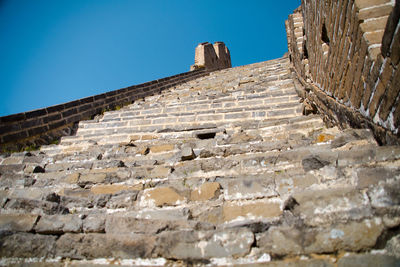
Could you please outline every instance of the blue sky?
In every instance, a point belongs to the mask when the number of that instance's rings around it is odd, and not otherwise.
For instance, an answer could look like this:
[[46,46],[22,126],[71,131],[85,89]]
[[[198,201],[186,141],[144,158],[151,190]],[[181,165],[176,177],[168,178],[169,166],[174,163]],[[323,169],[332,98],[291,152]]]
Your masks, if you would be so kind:
[[0,0],[0,116],[36,109],[69,101],[188,71],[194,60],[195,47],[201,42],[224,41],[230,50],[233,67],[281,57],[287,50],[286,36],[284,22],[288,15],[300,5],[300,0],[287,0],[283,1],[261,0],[233,1],[215,0],[189,1],[185,0],[19,0]]

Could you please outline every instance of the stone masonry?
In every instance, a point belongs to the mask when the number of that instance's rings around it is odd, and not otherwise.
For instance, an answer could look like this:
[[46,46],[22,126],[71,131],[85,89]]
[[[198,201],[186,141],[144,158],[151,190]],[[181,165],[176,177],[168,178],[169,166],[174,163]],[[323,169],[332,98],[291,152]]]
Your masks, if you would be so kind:
[[286,23],[290,56],[297,77],[307,89],[308,93],[304,96],[319,112],[325,116],[325,120],[341,127],[370,128],[380,144],[399,144],[400,130],[400,84],[399,58],[400,44],[400,2],[389,0],[327,0],[323,1],[307,0],[291,15]]
[[290,72],[288,57],[219,71],[136,102],[117,111],[111,111],[94,120],[80,122],[76,135],[62,138],[60,145],[43,146],[40,151],[17,153],[1,156],[0,203],[0,263],[4,265],[45,266],[130,265],[161,266],[209,265],[324,266],[396,266],[399,259],[400,191],[400,148],[396,146],[378,146],[370,130],[327,128],[318,115],[302,115],[303,108]]
[[191,66],[191,70],[194,70],[204,68],[211,71],[215,70],[219,70],[231,67],[231,61],[229,49],[225,45],[223,42],[215,42],[214,45],[206,42],[200,44],[196,47],[195,54],[195,64]]
[[[0,154],[0,266],[253,266],[400,266],[400,146],[396,145],[397,135],[392,128],[355,108],[351,99],[367,97],[368,85],[375,79],[374,87],[368,100],[369,106],[379,94],[378,85],[387,82],[384,93],[379,97],[376,113],[380,115],[390,97],[392,105],[388,117],[393,119],[397,109],[394,87],[397,83],[396,47],[398,40],[398,3],[381,0],[356,0],[322,1],[306,0],[286,22],[289,52],[287,56],[273,60],[231,68],[229,51],[223,43],[202,43],[196,49],[195,68],[203,69],[140,85],[137,90],[126,90],[106,93],[104,97],[136,95],[134,102],[117,110],[104,112],[90,120],[80,120],[74,135],[62,137],[60,144],[46,145],[36,151]],[[384,29],[369,23],[370,16],[386,22]],[[367,42],[374,32],[382,37],[382,42],[371,45]],[[364,88],[360,96],[354,91],[357,87]],[[365,58],[361,63],[353,58]],[[6,121],[11,124],[13,114]],[[79,100],[76,105],[86,105]]]

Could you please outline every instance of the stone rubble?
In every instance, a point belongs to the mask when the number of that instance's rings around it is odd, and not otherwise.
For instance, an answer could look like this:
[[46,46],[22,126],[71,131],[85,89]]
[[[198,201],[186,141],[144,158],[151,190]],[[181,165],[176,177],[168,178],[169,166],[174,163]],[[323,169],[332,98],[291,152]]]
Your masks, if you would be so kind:
[[39,151],[5,154],[0,156],[0,265],[53,266],[121,265],[168,266],[205,265],[304,266],[395,266],[399,263],[400,187],[400,148],[396,146],[379,146],[369,130],[327,128],[317,114],[303,115],[303,107],[290,74],[288,58],[284,58],[218,71],[134,103],[117,111],[106,112],[99,120],[81,121],[76,136],[64,137],[59,145],[44,146]]

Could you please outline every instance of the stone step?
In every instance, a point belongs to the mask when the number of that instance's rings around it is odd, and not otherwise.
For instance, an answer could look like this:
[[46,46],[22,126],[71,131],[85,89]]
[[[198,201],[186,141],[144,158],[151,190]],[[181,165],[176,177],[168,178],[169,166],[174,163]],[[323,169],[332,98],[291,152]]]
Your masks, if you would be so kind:
[[[100,121],[103,122],[121,121],[135,119],[150,119],[159,116],[167,115],[178,116],[181,114],[209,111],[213,113],[226,113],[228,108],[250,108],[248,107],[263,109],[270,109],[283,104],[294,103],[298,103],[299,99],[295,92],[289,94],[282,92],[276,92],[276,97],[270,97],[266,98],[259,95],[252,95],[245,99],[241,100],[228,98],[224,99],[218,99],[218,101],[206,101],[187,103],[177,103],[173,105],[165,106],[160,105],[159,107],[146,109],[142,108],[134,111],[121,111],[108,114],[107,112]],[[85,125],[92,125],[96,123],[84,122],[80,122],[80,126],[85,127]]]
[[[147,200],[154,198],[155,206],[165,207],[167,211],[170,206],[183,206],[182,208],[196,209],[202,201],[210,201],[209,207],[214,207],[222,205],[231,205],[220,201],[248,200],[266,198],[270,200],[274,197],[280,196],[281,200],[275,199],[281,204],[290,196],[294,198],[299,207],[294,206],[294,212],[302,213],[306,216],[309,225],[313,227],[314,214],[318,209],[322,210],[325,206],[334,205],[336,210],[325,213],[326,223],[334,223],[329,216],[329,213],[348,212],[350,216],[359,216],[354,209],[350,210],[346,207],[348,200],[359,205],[358,213],[367,208],[363,189],[375,183],[372,179],[380,179],[380,181],[387,181],[400,174],[400,170],[396,164],[389,165],[385,164],[378,167],[374,166],[361,166],[353,170],[359,174],[356,183],[339,184],[339,186],[327,188],[324,184],[333,179],[326,177],[323,181],[314,173],[310,172],[306,174],[297,172],[295,168],[288,172],[268,172],[257,175],[243,174],[239,176],[225,176],[215,177],[211,180],[205,181],[204,177],[199,178],[193,177],[186,179],[184,184],[174,179],[164,180],[144,186],[124,184],[104,184],[94,185],[86,189],[73,188],[60,191],[58,187],[51,187],[43,185],[43,188],[33,187],[27,189],[8,192],[6,196],[9,200],[4,207],[7,215],[21,210],[35,215],[51,215],[64,214],[64,209],[78,207],[82,205],[89,205],[85,211],[96,210],[101,211],[104,206],[110,209],[117,209],[123,207],[140,208],[156,208]],[[129,196],[134,197],[118,204],[123,206],[114,206],[117,202],[112,198],[125,199]],[[171,194],[170,198],[158,198],[165,194]],[[111,195],[111,198],[101,199],[104,194]],[[346,178],[347,182],[351,182],[351,173]],[[197,218],[194,214],[200,212],[193,210],[193,218]],[[59,195],[61,199],[54,195],[55,192]],[[181,198],[182,202],[174,203]],[[240,202],[242,206],[247,202]],[[155,209],[156,212],[161,210]]]
[[[261,135],[267,139],[267,136],[276,135],[277,133],[285,130],[290,134],[292,130],[298,132],[304,129],[310,128],[309,132],[323,128],[323,121],[317,116],[312,116],[306,117],[302,116],[290,118],[286,117],[279,119],[242,121],[242,120],[231,121],[229,125],[230,128],[239,127],[253,129],[259,129]],[[122,142],[130,142],[130,136],[144,136],[146,140],[152,136],[151,140],[157,138],[165,139],[188,138],[194,137],[198,134],[201,134],[201,128],[205,129],[204,132],[221,132],[227,128],[220,128],[219,125],[227,127],[225,125],[214,123],[192,125],[183,123],[177,126],[171,127],[168,131],[148,134],[150,133],[140,131],[134,132],[134,128],[120,128],[115,134],[114,131],[116,130],[104,129],[109,134],[113,134],[115,140]],[[100,134],[101,132],[96,133],[92,130],[85,130],[86,134],[64,137],[60,144],[65,146],[74,144],[77,145],[87,145],[90,140],[95,141],[99,141],[103,139]],[[111,141],[111,136],[106,137]],[[103,129],[95,129],[100,131]],[[132,133],[129,135],[124,133]],[[196,128],[200,130],[195,131]]]
[[209,89],[205,92],[201,91],[201,88],[187,92],[177,93],[179,92],[174,92],[174,94],[164,93],[158,96],[148,97],[143,101],[138,101],[126,109],[138,110],[144,107],[147,108],[165,106],[173,106],[188,102],[191,104],[199,104],[208,102],[209,103],[218,100],[218,102],[242,100],[257,98],[271,98],[279,96],[286,93],[291,94],[295,93],[294,88],[294,83],[290,80],[286,81],[281,81],[280,83],[268,84],[259,83],[255,84],[251,84],[244,86],[240,86],[236,89],[233,88],[227,89],[223,86],[220,90],[213,90]]
[[165,119],[173,122],[202,121],[209,119],[205,116],[214,116],[210,119],[214,121],[219,120],[227,120],[236,119],[238,113],[239,118],[245,118],[256,117],[272,119],[276,116],[282,116],[281,114],[293,112],[298,113],[298,109],[302,108],[301,104],[297,102],[288,102],[290,103],[275,104],[272,106],[259,106],[236,108],[230,108],[223,110],[205,110],[198,112],[180,113],[160,114],[156,114],[138,119],[137,117],[126,121],[108,122],[100,122],[96,124],[86,124],[79,128],[78,132],[84,129],[108,128],[128,126],[159,124],[163,124]]
[[[299,138],[297,144],[293,136],[290,142],[285,141],[264,143],[259,140],[254,143],[247,136],[231,139],[211,139],[207,140],[187,139],[187,144],[194,151],[192,157],[198,157],[206,159],[212,159],[217,156],[224,157],[227,164],[231,161],[238,161],[243,153],[250,157],[266,157],[271,151],[276,157],[275,162],[289,161],[293,162],[302,160],[312,155],[317,159],[309,161],[323,162],[328,155],[328,162],[335,163],[339,168],[344,166],[384,160],[384,151],[395,156],[393,148],[377,147],[370,132],[365,130],[353,130],[333,136],[325,132],[319,132],[307,139]],[[46,164],[46,172],[77,169],[121,167],[120,162],[125,162],[121,165],[133,167],[142,162],[150,162],[153,166],[157,160],[159,165],[169,161],[168,165],[175,164],[181,160],[181,147],[178,141],[165,139],[152,142],[145,140],[135,141],[138,146],[134,147],[108,146],[93,148],[89,151],[83,150],[62,158],[59,164],[56,158],[47,164],[45,158],[38,162],[42,167]],[[2,173],[19,173],[27,167],[22,164],[22,160],[17,159],[18,162],[12,161],[8,163],[3,162]],[[149,150],[148,154],[142,154],[145,149]],[[336,151],[330,151],[333,147]],[[281,151],[277,155],[275,151]],[[82,153],[81,158],[78,153]],[[323,148],[327,147],[328,151]],[[321,159],[318,155],[322,155]]]
[[[96,169],[96,173],[100,173],[104,170],[116,171],[113,167],[121,171],[128,171],[128,174],[121,174],[125,179],[134,175],[142,177],[179,179],[202,175],[206,177],[218,176],[228,172],[232,175],[254,173],[280,171],[287,169],[299,167],[305,171],[312,170],[326,166],[341,167],[366,163],[376,160],[376,153],[377,149],[376,145],[366,143],[350,150],[331,150],[332,144],[318,144],[295,148],[290,147],[280,151],[255,152],[239,153],[245,151],[240,151],[232,150],[232,153],[238,152],[238,154],[225,154],[221,157],[202,157],[201,150],[199,154],[200,158],[193,160],[196,156],[194,153],[189,160],[183,158],[178,149],[173,145],[161,145],[150,147],[148,157],[127,157],[122,160],[108,157],[108,159],[96,159],[81,161],[72,161],[56,163],[50,163],[44,166],[46,173],[64,171],[70,170],[74,171]],[[137,166],[141,160],[146,163],[150,163],[154,166]],[[155,165],[158,161],[158,164],[165,162],[165,166],[159,165]],[[213,150],[207,152],[212,155]],[[169,154],[159,154],[160,152]],[[119,180],[115,182],[123,182]]]
[[[85,121],[80,123],[78,132],[84,129],[121,127],[122,126],[129,126],[155,124],[162,122],[161,120],[165,118],[172,119],[176,119],[176,121],[190,121],[201,120],[206,115],[220,116],[232,113],[254,111],[252,112],[263,111],[270,112],[274,111],[278,112],[280,109],[297,108],[300,106],[298,99],[288,100],[285,102],[262,105],[247,103],[243,103],[243,106],[232,106],[219,109],[215,108],[211,109],[209,105],[205,105],[202,110],[193,110],[186,112],[151,113],[144,116],[135,116],[125,115],[130,113],[121,114],[122,117],[105,120],[95,123]],[[173,111],[180,111],[178,110],[170,110]]]
[[[320,117],[311,116],[309,117],[302,117],[290,119],[286,118],[286,119],[270,121],[264,121],[260,122],[254,121],[252,126],[252,122],[243,122],[236,124],[230,126],[234,127],[249,128],[249,130],[245,130],[245,133],[259,134],[266,140],[270,137],[276,137],[274,138],[283,140],[291,134],[298,132],[303,133],[306,137],[308,132],[312,132],[323,127]],[[181,132],[153,133],[149,135],[148,133],[139,133],[129,136],[125,135],[115,136],[116,140],[122,141],[124,137],[128,143],[133,138],[141,142],[141,138],[145,142],[151,142],[155,139],[166,140],[170,139],[174,140],[178,140],[182,138],[197,138],[198,134],[213,132],[215,133],[224,131],[226,129],[220,128],[220,129],[212,127],[208,130],[189,131]],[[80,136],[75,136],[71,137],[64,137],[61,143],[65,146],[72,145],[70,144],[81,145],[80,150],[85,146],[89,146],[93,145],[93,142],[89,142]],[[286,137],[277,135],[278,132],[285,132],[289,134]],[[70,152],[73,152],[72,148],[70,148]],[[307,130],[308,126],[312,129]],[[68,149],[63,151],[68,152]],[[259,133],[255,132],[259,130]]]
[[[327,223],[337,223],[331,220],[329,213],[347,212],[349,216],[355,216],[359,217],[359,213],[369,208],[361,189],[373,183],[364,183],[369,180],[360,176],[357,186],[349,184],[327,189],[323,185],[324,181],[320,181],[317,176],[294,175],[294,173],[271,172],[255,176],[247,174],[241,176],[217,177],[211,182],[204,182],[204,178],[193,178],[186,180],[184,185],[173,180],[153,184],[151,188],[138,193],[142,188],[135,186],[110,184],[100,185],[95,185],[88,189],[66,190],[57,192],[63,197],[57,201],[51,189],[42,189],[41,193],[27,190],[8,194],[9,200],[5,208],[8,214],[22,209],[34,215],[51,215],[64,214],[63,207],[78,207],[83,204],[88,205],[89,209],[101,209],[105,207],[112,209],[119,208],[113,205],[113,197],[102,200],[96,197],[106,194],[114,194],[117,198],[135,194],[135,197],[125,204],[121,203],[119,205],[130,205],[130,207],[147,208],[154,209],[156,205],[168,209],[168,206],[180,206],[192,208],[193,218],[199,218],[199,211],[195,210],[202,201],[210,201],[210,208],[222,205],[228,208],[237,200],[249,200],[249,202],[239,202],[238,206],[254,203],[254,199],[265,199],[269,203],[280,203],[280,210],[282,211],[285,198],[270,200],[274,197],[284,196],[286,188],[295,185],[294,191],[290,190],[290,194],[299,206],[294,206],[294,212],[304,214],[308,225],[313,226],[313,220],[317,220],[313,214],[327,206],[332,205],[336,206],[336,211],[329,211],[324,214]],[[381,181],[388,180],[400,173],[399,168],[387,166],[378,168],[374,167],[361,167],[357,172],[362,173],[369,172],[369,175],[380,174]],[[359,206],[356,214],[355,209],[349,210],[346,206],[349,200]],[[159,198],[166,194],[170,194],[169,198]],[[95,205],[90,207],[92,200]],[[102,205],[99,201],[106,201]],[[318,200],[314,203],[316,195]],[[154,203],[148,199],[154,199]],[[154,210],[159,212],[160,208]]]

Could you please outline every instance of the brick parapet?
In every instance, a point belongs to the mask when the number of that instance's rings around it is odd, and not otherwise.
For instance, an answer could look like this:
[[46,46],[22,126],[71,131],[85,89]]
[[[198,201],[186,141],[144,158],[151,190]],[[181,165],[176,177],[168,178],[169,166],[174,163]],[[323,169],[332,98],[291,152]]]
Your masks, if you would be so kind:
[[140,84],[101,94],[88,97],[65,103],[44,108],[26,112],[0,117],[0,148],[3,150],[18,150],[27,146],[38,146],[48,144],[58,139],[62,136],[74,133],[78,122],[95,116],[107,110],[115,109],[116,107],[131,103],[138,99],[161,92],[165,89],[169,88],[208,74],[206,70],[200,69]]
[[[302,6],[293,13],[286,22],[290,59],[298,75],[306,81],[314,85],[341,105],[345,106],[354,112],[358,112],[362,117],[395,135],[399,135],[400,119],[400,75],[399,70],[400,36],[399,23],[400,5],[398,1],[382,0],[357,0],[323,1],[309,0],[311,1],[302,1]],[[340,114],[335,114],[335,118],[331,117],[332,121],[344,117]],[[342,124],[353,125],[359,124],[343,120]],[[381,143],[388,143],[383,139]]]
[[360,113],[345,105],[335,100],[336,99],[329,95],[314,84],[306,81],[302,77],[293,66],[292,70],[292,74],[298,95],[307,101],[306,105],[312,105],[323,117],[325,123],[332,127],[337,126],[342,129],[350,127],[355,128],[370,129],[378,143],[382,145],[400,145],[400,137],[389,130],[375,123],[371,119],[364,116]]

